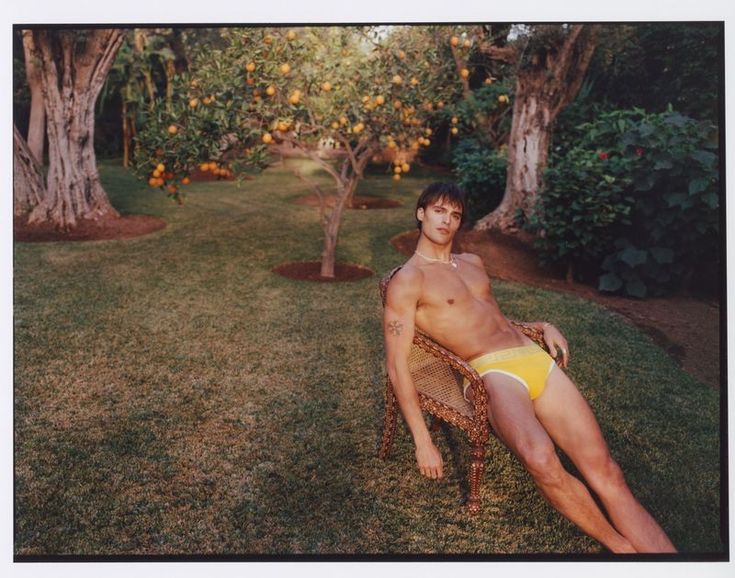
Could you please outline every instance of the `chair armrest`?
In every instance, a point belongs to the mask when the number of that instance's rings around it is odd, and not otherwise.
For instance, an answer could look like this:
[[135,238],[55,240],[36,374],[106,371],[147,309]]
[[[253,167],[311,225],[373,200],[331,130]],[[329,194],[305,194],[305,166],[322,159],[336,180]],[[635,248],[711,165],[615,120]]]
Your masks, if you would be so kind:
[[549,349],[544,339],[544,334],[543,330],[533,328],[521,322],[513,320],[509,320],[511,324],[518,328],[524,334],[535,342],[543,349],[548,353],[550,353]]

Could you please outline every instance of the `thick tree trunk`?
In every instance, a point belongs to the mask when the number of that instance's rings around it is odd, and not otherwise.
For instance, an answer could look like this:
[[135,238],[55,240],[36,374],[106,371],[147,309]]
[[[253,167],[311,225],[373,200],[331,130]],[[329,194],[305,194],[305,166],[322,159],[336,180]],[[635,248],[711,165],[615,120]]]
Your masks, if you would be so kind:
[[30,151],[34,156],[38,163],[43,164],[44,158],[45,118],[45,112],[40,73],[34,53],[33,37],[31,30],[24,30],[22,34],[27,80],[31,95],[30,115],[27,139],[27,145]]
[[20,216],[24,215],[41,203],[45,195],[43,177],[40,167],[14,123],[13,128],[13,194],[14,216]]
[[548,148],[551,135],[549,118],[551,113],[548,103],[540,99],[541,95],[539,90],[533,89],[516,95],[508,151],[508,162],[505,193],[499,206],[475,225],[476,230],[494,227],[506,231],[514,229],[516,216],[519,210],[524,214],[529,214],[533,209],[543,173],[548,159]]
[[545,46],[545,52],[530,56],[530,64],[518,71],[514,101],[512,126],[509,142],[507,178],[504,196],[500,204],[495,210],[478,221],[475,226],[476,231],[494,228],[508,231],[516,227],[516,216],[519,210],[527,217],[533,212],[548,159],[548,151],[553,123],[559,114],[577,95],[595,49],[594,31],[585,29],[585,25],[572,25],[557,46]]
[[94,148],[94,121],[95,103],[117,52],[123,40],[122,30],[97,29],[86,31],[83,37],[72,31],[33,30],[33,39],[40,66],[44,99],[46,110],[49,147],[49,166],[46,197],[30,214],[29,223],[49,221],[58,227],[66,229],[74,227],[79,219],[99,219],[118,216],[100,183]]

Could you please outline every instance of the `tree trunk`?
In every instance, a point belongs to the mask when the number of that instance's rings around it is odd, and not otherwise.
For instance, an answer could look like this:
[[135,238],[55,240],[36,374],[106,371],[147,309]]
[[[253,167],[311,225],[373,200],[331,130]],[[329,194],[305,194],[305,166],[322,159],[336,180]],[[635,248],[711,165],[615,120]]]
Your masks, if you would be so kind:
[[45,116],[45,112],[40,73],[34,53],[33,37],[31,30],[24,30],[22,34],[27,80],[31,95],[30,115],[28,128],[27,143],[28,148],[38,163],[42,165],[44,160]]
[[24,215],[41,203],[45,195],[43,177],[40,167],[14,123],[13,128],[13,202],[14,216],[20,216]]
[[330,214],[324,227],[324,244],[321,262],[320,276],[328,278],[334,278],[336,251],[338,236],[340,230],[345,209],[349,206],[358,182],[358,178],[353,175],[342,187],[338,188],[334,206]]
[[526,218],[532,214],[547,163],[552,126],[559,113],[574,99],[580,88],[595,49],[594,30],[584,25],[572,25],[556,46],[546,46],[544,51],[530,56],[528,65],[518,71],[517,76],[513,110],[513,118],[509,142],[507,176],[505,192],[500,204],[495,210],[478,221],[474,228],[479,231],[494,228],[506,231],[513,230],[516,225],[516,216],[519,209]]
[[54,31],[34,30],[33,35],[36,55],[39,60],[44,100],[46,110],[49,147],[49,166],[46,198],[30,213],[29,222],[52,222],[57,228],[68,229],[74,227],[79,219],[100,219],[119,216],[109,201],[106,193],[100,184],[94,149],[95,103],[117,52],[123,40],[123,31],[115,29],[94,29],[82,33],[65,30]]
[[122,118],[122,132],[123,154],[123,167],[128,169],[130,161],[130,143],[131,137],[129,128],[128,105],[127,101],[123,97],[122,102],[122,110],[121,114]]
[[480,230],[494,227],[506,231],[512,230],[515,226],[516,217],[519,210],[524,214],[529,214],[533,209],[543,173],[548,159],[548,147],[551,135],[549,118],[551,113],[548,103],[541,100],[538,88],[521,93],[517,86],[508,151],[506,186],[505,193],[500,204],[494,211],[477,222],[474,228]]

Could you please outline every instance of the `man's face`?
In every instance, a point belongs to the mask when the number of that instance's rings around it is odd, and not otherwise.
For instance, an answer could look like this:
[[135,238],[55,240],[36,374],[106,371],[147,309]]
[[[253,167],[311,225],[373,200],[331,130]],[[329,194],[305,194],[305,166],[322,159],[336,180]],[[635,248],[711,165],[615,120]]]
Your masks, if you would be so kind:
[[417,211],[417,218],[421,223],[421,233],[433,242],[444,245],[451,242],[461,224],[462,212],[460,206],[441,198],[428,205],[425,209],[420,207]]

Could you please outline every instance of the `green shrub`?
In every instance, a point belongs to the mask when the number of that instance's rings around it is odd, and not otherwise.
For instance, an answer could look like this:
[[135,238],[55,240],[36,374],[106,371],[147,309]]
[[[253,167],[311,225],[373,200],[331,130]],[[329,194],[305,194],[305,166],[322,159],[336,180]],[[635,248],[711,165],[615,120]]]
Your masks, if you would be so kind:
[[663,113],[648,114],[640,109],[612,111],[601,115],[595,122],[580,125],[578,144],[571,148],[554,150],[545,177],[545,189],[529,227],[540,235],[538,246],[546,262],[595,265],[600,273],[598,288],[603,291],[621,291],[636,297],[663,293],[715,279],[719,266],[719,186],[717,140],[712,125],[686,117],[669,109]]
[[494,149],[474,139],[464,139],[454,148],[452,159],[457,180],[460,186],[465,190],[467,198],[467,222],[472,223],[495,209],[501,201],[505,188],[507,159],[505,155],[506,149]]

